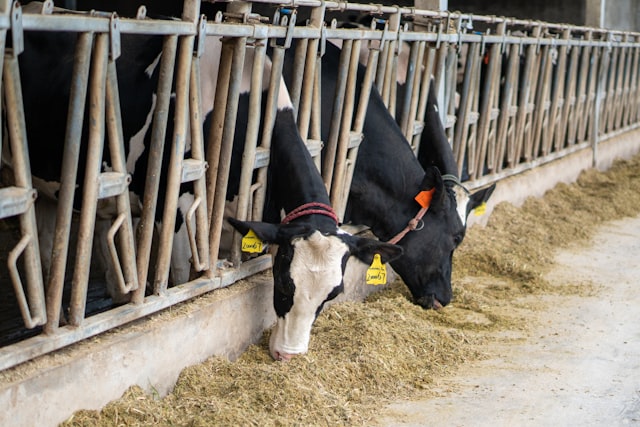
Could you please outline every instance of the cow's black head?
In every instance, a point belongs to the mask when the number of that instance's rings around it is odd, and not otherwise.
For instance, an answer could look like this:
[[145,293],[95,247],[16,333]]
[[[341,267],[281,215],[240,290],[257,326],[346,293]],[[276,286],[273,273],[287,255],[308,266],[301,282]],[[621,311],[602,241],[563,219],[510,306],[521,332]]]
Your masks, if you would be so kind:
[[353,256],[370,265],[375,254],[380,254],[383,263],[389,262],[402,254],[402,247],[371,239],[354,236],[341,231],[336,226],[320,229],[307,223],[272,224],[263,222],[244,222],[229,217],[229,222],[244,236],[251,228],[262,241],[279,245],[273,264],[274,288],[274,308],[277,315],[277,322],[271,334],[270,345],[270,353],[275,360],[289,360],[293,355],[307,352],[312,324],[326,302],[334,298],[344,290],[343,278],[348,258]]
[[410,290],[415,302],[424,308],[440,308],[448,304],[452,298],[451,274],[453,253],[465,237],[467,216],[474,209],[487,200],[494,190],[495,185],[471,194],[452,177],[443,177],[435,166],[425,169],[425,176],[422,183],[422,190],[435,189],[429,208],[422,220],[424,225],[406,235],[399,243],[404,249],[404,255],[391,263],[394,269],[402,278]]

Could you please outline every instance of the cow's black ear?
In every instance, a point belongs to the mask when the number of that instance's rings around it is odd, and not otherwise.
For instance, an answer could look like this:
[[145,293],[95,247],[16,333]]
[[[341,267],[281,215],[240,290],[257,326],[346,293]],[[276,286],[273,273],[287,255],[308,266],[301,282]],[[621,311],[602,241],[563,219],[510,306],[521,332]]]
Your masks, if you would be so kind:
[[400,246],[380,241],[373,239],[354,236],[349,235],[345,235],[344,238],[350,248],[351,254],[366,264],[371,264],[375,254],[379,254],[381,258],[381,263],[388,263],[400,257],[403,253],[403,248]]
[[234,228],[244,236],[251,230],[264,242],[271,243],[277,243],[279,225],[264,222],[250,221],[241,221],[230,217],[226,219]]
[[444,189],[444,182],[441,174],[439,170],[436,166],[430,166],[425,169],[425,174],[421,186],[421,190],[426,190],[435,189],[431,202],[430,209],[438,209],[440,206],[443,200],[445,192]]
[[495,183],[490,186],[474,193],[470,197],[469,202],[467,206],[467,215],[473,210],[482,204],[487,202],[490,197],[495,189],[496,185]]

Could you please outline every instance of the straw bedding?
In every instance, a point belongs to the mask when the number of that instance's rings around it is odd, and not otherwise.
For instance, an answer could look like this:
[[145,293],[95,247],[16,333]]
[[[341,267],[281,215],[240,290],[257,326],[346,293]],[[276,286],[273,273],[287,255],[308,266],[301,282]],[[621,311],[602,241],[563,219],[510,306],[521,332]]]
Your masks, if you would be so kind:
[[399,281],[372,296],[364,303],[344,303],[331,306],[319,316],[313,330],[309,353],[286,364],[271,361],[267,351],[268,331],[259,344],[252,346],[234,363],[215,357],[183,371],[173,391],[165,398],[133,386],[120,398],[99,411],[79,411],[63,424],[68,426],[109,425],[162,425],[197,426],[220,425],[365,425],[375,418],[376,412],[386,401],[438,394],[438,379],[449,374],[464,362],[490,356],[492,342],[506,338],[509,330],[527,331],[526,312],[538,309],[526,296],[557,293],[577,294],[590,292],[589,286],[561,286],[545,282],[542,274],[552,266],[554,249],[586,242],[594,226],[606,220],[637,215],[640,211],[640,155],[631,160],[617,162],[605,174],[594,170],[585,171],[574,185],[559,185],[540,199],[530,199],[520,209],[505,203],[496,206],[486,228],[472,227],[454,259],[454,303],[440,312],[426,311],[411,303],[405,286]]

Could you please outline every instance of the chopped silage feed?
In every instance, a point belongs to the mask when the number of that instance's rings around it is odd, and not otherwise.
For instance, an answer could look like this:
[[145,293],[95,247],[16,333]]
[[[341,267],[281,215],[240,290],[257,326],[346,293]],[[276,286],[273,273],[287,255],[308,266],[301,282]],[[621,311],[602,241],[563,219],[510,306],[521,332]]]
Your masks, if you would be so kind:
[[273,362],[268,354],[268,331],[259,344],[251,346],[235,363],[215,357],[184,370],[171,393],[165,398],[133,386],[120,398],[99,411],[78,411],[64,425],[68,426],[231,425],[365,425],[375,418],[378,410],[387,402],[407,397],[416,398],[438,394],[439,379],[451,374],[460,364],[490,356],[492,343],[509,330],[526,330],[527,325],[514,308],[522,307],[523,296],[545,293],[586,293],[590,286],[549,286],[542,274],[552,266],[554,249],[586,242],[595,226],[604,221],[640,214],[640,155],[631,160],[616,162],[607,172],[585,171],[574,185],[561,184],[539,199],[529,199],[520,209],[506,203],[496,206],[486,227],[472,227],[454,258],[454,302],[440,312],[426,311],[411,303],[407,289],[399,280],[361,303],[348,302],[334,305],[324,310],[314,325],[308,354],[297,357],[288,363]]

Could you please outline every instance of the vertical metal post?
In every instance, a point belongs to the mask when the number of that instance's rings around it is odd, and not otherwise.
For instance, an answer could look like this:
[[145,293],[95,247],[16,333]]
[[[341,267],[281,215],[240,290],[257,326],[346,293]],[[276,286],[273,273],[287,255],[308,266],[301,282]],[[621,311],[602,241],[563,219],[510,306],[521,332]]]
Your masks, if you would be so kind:
[[[13,167],[16,186],[23,189],[33,189],[26,134],[26,128],[17,55],[9,51],[4,54],[3,82],[5,102],[12,107],[6,109],[8,134],[13,156]],[[22,237],[21,244],[9,256],[9,265],[15,265],[15,260],[11,262],[12,254],[15,253],[15,259],[23,250],[26,279],[28,307],[25,305],[26,301],[22,301],[21,309],[25,324],[29,328],[44,324],[46,320],[46,313],[44,289],[44,281],[43,281],[34,205],[31,203],[27,210],[19,216],[20,230]],[[14,277],[13,284],[18,286]],[[18,295],[23,295],[17,288]]]
[[162,227],[160,231],[159,247],[154,284],[154,292],[159,295],[163,294],[168,286],[172,250],[177,208],[184,161],[184,156],[188,126],[188,111],[190,71],[194,40],[194,36],[184,36],[179,39],[177,71],[175,82],[176,94],[174,128],[171,144],[169,167],[167,174],[167,187],[165,197],[165,203],[162,220]]
[[[526,50],[526,58],[523,70],[522,80],[518,83],[521,96],[519,100],[518,110],[516,120],[516,126],[515,139],[516,143],[515,156],[521,156],[528,162],[531,158],[531,138],[532,116],[531,112],[534,105],[531,101],[534,99],[537,82],[537,71],[539,70],[540,58],[535,44],[530,44]],[[540,26],[535,26],[532,32],[532,37],[539,37],[540,31]]]
[[[251,194],[251,183],[253,175],[257,144],[260,127],[260,121],[262,105],[263,80],[266,58],[266,42],[263,38],[255,41],[253,49],[247,49],[245,60],[246,63],[252,62],[251,83],[251,89],[249,99],[249,106],[247,130],[242,159],[242,163],[239,186],[238,203],[236,215],[238,219],[247,220],[249,209],[249,201]],[[235,265],[239,265],[240,261],[240,245],[238,233],[234,233],[231,251],[231,262]]]
[[[552,151],[552,143],[555,151],[559,151],[563,146],[563,141],[559,141],[561,123],[559,119],[560,115],[560,109],[566,100],[564,99],[565,83],[566,76],[567,52],[568,48],[566,44],[562,44],[557,50],[557,62],[555,70],[555,74],[553,78],[551,107],[549,113],[549,121],[546,130],[547,136],[544,151],[547,154]],[[571,31],[567,29],[563,31],[562,40],[569,40]]]
[[148,149],[148,160],[145,184],[142,213],[137,229],[138,238],[137,243],[137,265],[139,288],[132,294],[132,303],[141,304],[145,295],[155,223],[155,218],[162,165],[169,111],[178,37],[174,35],[165,36],[163,43],[156,94],[156,104],[154,108],[150,143]]
[[[300,103],[298,111],[298,125],[300,136],[306,141],[309,136],[309,130],[314,88],[316,80],[316,61],[319,43],[319,39],[309,39],[308,44],[302,86]],[[316,28],[321,28],[323,24],[325,7],[324,1],[321,6],[313,8],[308,24],[309,27]]]
[[72,283],[70,310],[70,325],[79,326],[83,321],[85,314],[88,281],[96,214],[99,185],[99,176],[101,167],[104,144],[105,126],[105,103],[106,81],[109,47],[109,34],[101,33],[96,36],[90,81],[89,99],[90,103],[88,152],[86,162],[86,170],[84,180],[84,191],[79,226],[75,268]]
[[[210,265],[216,265],[224,216],[224,209],[235,130],[238,102],[244,64],[246,37],[223,40],[223,58],[230,60],[228,85],[223,87],[228,90],[228,95],[224,97],[226,102],[226,112],[221,123],[212,122],[212,126],[221,126],[214,128],[214,132],[222,134],[219,143],[219,157],[216,162],[217,168],[217,175],[215,181],[215,192],[212,202],[213,213],[210,224]],[[218,106],[218,91],[221,83],[219,79],[216,91],[216,109]],[[217,112],[213,118],[218,119]],[[213,191],[210,184],[209,192]],[[221,70],[224,64],[221,62]]]
[[58,200],[53,248],[50,270],[47,287],[47,323],[45,327],[45,333],[53,333],[58,329],[61,310],[64,281],[65,276],[73,211],[73,203],[76,185],[78,164],[81,141],[90,64],[93,39],[93,33],[81,33],[78,37],[76,48],[68,114],[63,157],[61,182]]
[[323,180],[327,189],[331,190],[334,176],[334,171],[337,160],[337,151],[338,143],[341,133],[341,122],[344,120],[350,122],[351,117],[343,117],[344,100],[345,100],[347,80],[349,69],[348,65],[351,59],[353,40],[349,39],[343,41],[340,56],[338,73],[336,76],[336,87],[333,99],[332,116],[329,124],[330,128],[324,149],[324,158],[322,168],[322,172]]
[[343,217],[346,207],[346,200],[344,197],[347,169],[347,154],[351,137],[351,133],[355,99],[355,89],[357,74],[357,69],[359,62],[360,40],[354,40],[348,64],[348,74],[345,91],[344,108],[342,112],[342,120],[336,155],[336,161],[333,181],[330,194],[331,198],[331,203],[339,218]]
[[[111,158],[111,166],[113,171],[127,176],[130,182],[130,176],[127,175],[126,158],[124,150],[124,143],[116,69],[115,58],[111,58],[108,63],[107,68],[106,95],[106,122],[109,140],[109,151]],[[124,294],[138,288],[138,279],[136,265],[134,234],[132,223],[129,192],[128,188],[116,196],[116,208],[119,218],[123,218],[122,226],[118,229],[120,253],[118,259],[117,271],[121,271],[119,278],[120,291]]]
[[[415,114],[412,112],[410,117],[416,117],[416,121],[419,121],[422,129],[410,139],[413,150],[416,155],[419,151],[422,131],[425,125],[424,120],[426,113],[426,109],[429,91],[436,88],[432,87],[431,78],[435,61],[436,50],[433,48],[425,46],[426,52],[419,64],[424,64],[424,70],[422,71],[420,87],[421,87],[420,94]],[[414,124],[410,124],[411,130],[414,127],[415,121]]]

